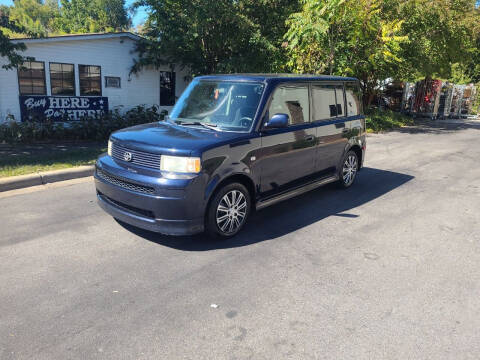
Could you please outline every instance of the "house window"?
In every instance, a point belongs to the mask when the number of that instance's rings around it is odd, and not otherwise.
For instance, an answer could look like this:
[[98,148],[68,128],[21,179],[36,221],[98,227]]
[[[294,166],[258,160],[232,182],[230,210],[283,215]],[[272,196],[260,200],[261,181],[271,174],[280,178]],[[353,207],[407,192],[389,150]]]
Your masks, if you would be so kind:
[[115,77],[105,76],[105,87],[114,88],[121,88],[121,78],[119,77]]
[[80,94],[82,96],[102,96],[101,81],[101,66],[85,65],[79,65]]
[[75,95],[75,89],[74,64],[50,63],[50,70],[51,92],[52,95]]
[[45,66],[44,62],[39,62],[31,61],[29,62],[24,62],[22,66],[18,68],[18,75],[19,87],[20,95],[46,95]]
[[171,72],[161,71],[160,74],[160,106],[173,106],[175,103],[175,72]]

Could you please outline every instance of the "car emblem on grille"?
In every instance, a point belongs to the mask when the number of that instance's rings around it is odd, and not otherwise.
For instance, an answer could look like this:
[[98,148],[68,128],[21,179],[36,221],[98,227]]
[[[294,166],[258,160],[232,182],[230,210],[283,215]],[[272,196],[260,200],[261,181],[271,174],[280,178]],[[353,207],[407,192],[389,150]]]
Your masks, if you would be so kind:
[[123,157],[124,160],[128,162],[132,161],[132,159],[133,157],[131,152],[124,152]]

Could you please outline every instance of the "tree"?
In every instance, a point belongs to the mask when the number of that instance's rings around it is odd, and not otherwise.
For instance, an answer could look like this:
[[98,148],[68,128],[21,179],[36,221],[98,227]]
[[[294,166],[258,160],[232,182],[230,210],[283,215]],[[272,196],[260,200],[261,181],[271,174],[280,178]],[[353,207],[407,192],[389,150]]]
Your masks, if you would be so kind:
[[[144,6],[148,9],[149,15],[144,27],[147,40],[139,44],[138,49],[140,59],[133,69],[135,71],[146,65],[159,65],[179,62],[189,67],[193,74],[203,74],[223,72],[247,72],[274,71],[283,65],[281,43],[285,27],[284,22],[295,1],[279,0],[172,0],[141,0],[136,3],[137,7]],[[264,15],[270,13],[270,20]]]
[[239,0],[240,11],[246,15],[252,22],[258,26],[261,35],[267,41],[269,48],[267,54],[268,58],[265,59],[266,63],[259,71],[274,72],[285,71],[288,58],[286,49],[282,46],[284,41],[284,35],[288,29],[286,21],[291,14],[301,10],[301,2],[297,0]]
[[403,21],[391,15],[396,11],[397,0],[360,0],[356,1],[340,0],[323,1],[319,0],[306,0],[301,11],[292,15],[288,21],[289,28],[286,37],[290,60],[288,64],[293,71],[303,73],[333,74],[347,76],[356,76],[361,80],[367,103],[370,104],[380,80],[384,79],[399,70],[402,65],[402,60],[399,56],[402,44],[409,39],[402,30]]
[[61,16],[56,21],[56,27],[60,32],[69,33],[107,32],[124,30],[129,28],[131,24],[131,20],[127,12],[125,5],[125,0],[60,0],[61,4]]
[[[466,82],[480,83],[480,0],[475,4],[475,8],[472,13],[472,20],[468,23],[471,23],[471,30],[473,34],[473,47],[470,48],[469,53],[470,56],[467,58],[464,64],[459,64],[456,66],[460,67],[460,71],[466,80]],[[480,96],[478,96],[479,102],[480,100]]]
[[411,64],[408,72],[402,76],[409,79],[428,78],[439,78],[448,79],[453,76],[452,72],[465,67],[471,60],[475,52],[475,33],[478,33],[478,11],[475,11],[475,0],[409,0],[402,2],[399,8],[399,16],[405,20],[402,27],[409,37],[409,41],[402,45],[403,52],[401,55],[407,64]]
[[8,70],[16,67],[24,62],[25,58],[18,53],[20,51],[24,51],[27,47],[22,43],[14,43],[10,40],[8,36],[3,33],[7,30],[20,33],[21,32],[25,32],[26,30],[14,22],[10,20],[9,15],[4,6],[0,10],[0,57],[8,58],[8,63],[2,65],[2,68]]
[[422,78],[432,78],[455,79],[460,81],[479,73],[479,17],[474,0],[362,0],[355,1],[341,0],[305,0],[302,11],[294,14],[288,20],[289,29],[286,35],[290,59],[289,66],[294,72],[308,72],[355,76],[361,79],[368,106],[379,87],[380,81],[389,78],[400,80],[414,80]]
[[[24,31],[41,35],[46,36],[50,33],[55,32],[53,25],[55,20],[59,15],[59,7],[57,2],[53,0],[49,0],[45,4],[38,0],[15,0],[14,5],[9,8],[9,12],[10,20],[22,26]],[[24,34],[19,34],[11,33],[10,37],[20,36],[24,36]]]

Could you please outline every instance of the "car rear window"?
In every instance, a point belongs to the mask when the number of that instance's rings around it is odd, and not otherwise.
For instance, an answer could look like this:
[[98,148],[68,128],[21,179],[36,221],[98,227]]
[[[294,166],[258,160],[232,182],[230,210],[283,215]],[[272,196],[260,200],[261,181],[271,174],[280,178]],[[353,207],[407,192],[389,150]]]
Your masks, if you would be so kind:
[[345,88],[346,99],[347,111],[347,116],[353,116],[358,115],[362,113],[362,95],[360,90],[358,84],[354,83],[346,83]]

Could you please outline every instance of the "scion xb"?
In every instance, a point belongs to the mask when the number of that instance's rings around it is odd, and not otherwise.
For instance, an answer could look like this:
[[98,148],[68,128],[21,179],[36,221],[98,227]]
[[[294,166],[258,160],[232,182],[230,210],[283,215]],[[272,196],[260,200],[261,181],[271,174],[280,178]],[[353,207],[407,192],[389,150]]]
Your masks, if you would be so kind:
[[358,79],[332,76],[264,75],[214,75],[195,78],[183,93],[166,120],[132,127],[112,133],[108,143],[108,153],[99,157],[94,175],[99,205],[114,218],[137,227],[169,235],[189,235],[205,231],[214,237],[229,238],[240,231],[253,211],[261,209],[331,182],[337,182],[340,187],[347,188],[353,184],[365,158],[365,119],[362,113],[362,101]]

